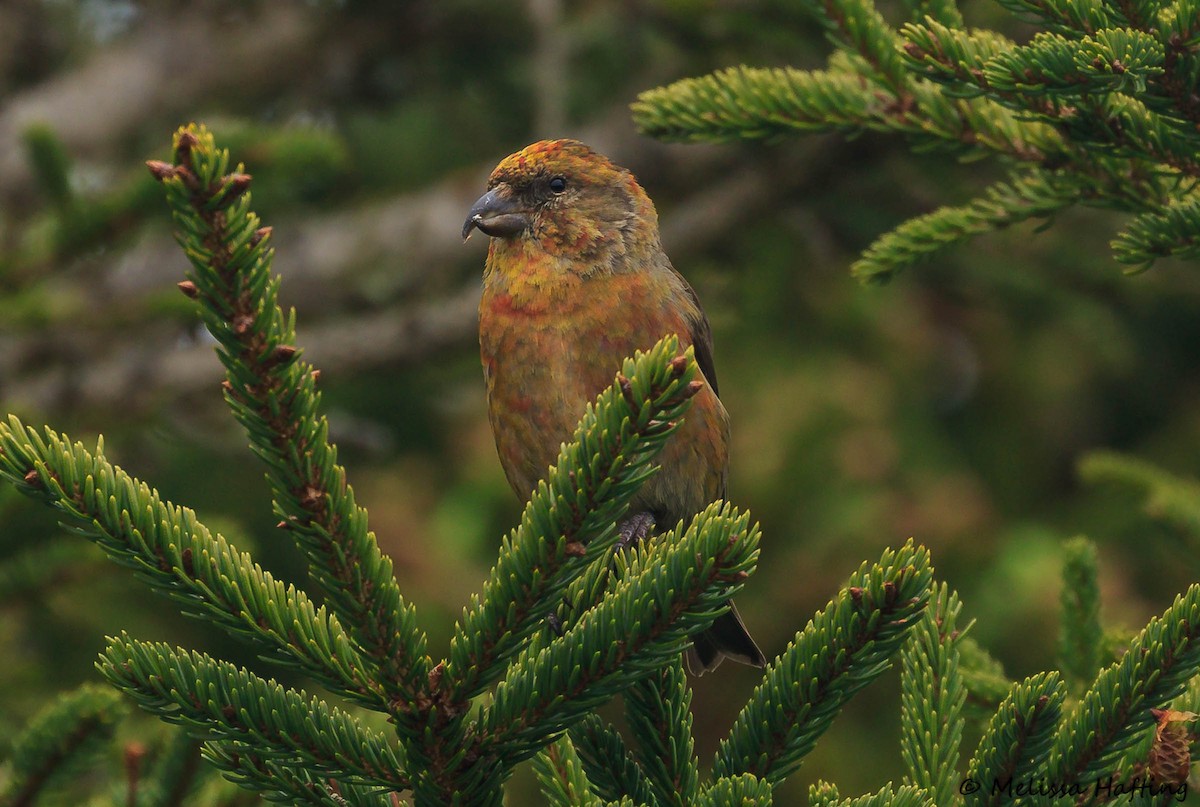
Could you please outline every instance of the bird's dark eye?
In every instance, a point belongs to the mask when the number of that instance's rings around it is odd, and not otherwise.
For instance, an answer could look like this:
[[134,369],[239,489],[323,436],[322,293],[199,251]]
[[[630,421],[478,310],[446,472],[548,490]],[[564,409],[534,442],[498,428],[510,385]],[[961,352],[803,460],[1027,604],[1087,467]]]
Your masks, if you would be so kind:
[[566,190],[567,182],[565,178],[561,176],[555,176],[549,181],[548,186],[551,191],[556,194],[562,193]]

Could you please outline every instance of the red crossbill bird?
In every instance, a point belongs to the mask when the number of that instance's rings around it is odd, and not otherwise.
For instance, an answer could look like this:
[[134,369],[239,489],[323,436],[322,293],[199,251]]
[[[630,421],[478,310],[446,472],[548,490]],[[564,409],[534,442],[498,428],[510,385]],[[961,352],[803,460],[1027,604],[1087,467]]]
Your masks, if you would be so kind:
[[[464,239],[476,228],[491,237],[484,272],[480,316],[480,341],[490,420],[503,469],[514,491],[525,501],[557,456],[560,444],[570,439],[587,403],[611,384],[624,358],[654,346],[664,335],[677,334],[684,348],[691,344],[706,385],[694,398],[688,415],[659,455],[660,470],[638,492],[621,527],[623,539],[642,538],[654,523],[669,525],[691,518],[709,503],[725,496],[728,458],[729,420],[717,393],[710,326],[693,289],[674,268],[661,246],[655,207],[632,174],[576,140],[550,140],[536,143],[502,160],[489,178],[488,190],[472,207],[463,228]],[[730,602],[730,609],[694,639],[686,657],[694,675],[714,668],[726,657],[761,668],[766,661]]]

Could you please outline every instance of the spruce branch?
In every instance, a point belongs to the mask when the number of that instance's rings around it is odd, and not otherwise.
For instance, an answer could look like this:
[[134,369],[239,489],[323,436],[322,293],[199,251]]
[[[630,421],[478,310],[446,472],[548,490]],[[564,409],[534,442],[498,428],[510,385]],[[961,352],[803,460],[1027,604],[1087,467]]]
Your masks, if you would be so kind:
[[602,801],[592,792],[584,767],[569,738],[564,735],[544,749],[534,757],[534,770],[549,804],[553,807],[601,807]]
[[1056,672],[1038,674],[1014,685],[992,716],[968,766],[967,779],[984,785],[974,792],[965,794],[965,805],[995,807],[1009,800],[1004,791],[997,792],[990,783],[1021,782],[1039,773],[1053,741],[1067,691]]
[[685,79],[666,86],[641,93],[631,107],[636,125],[645,134],[668,141],[717,142],[774,137],[799,131],[840,131],[852,133],[875,127],[886,117],[886,103],[871,95],[869,82],[860,75],[830,71],[803,71],[792,68],[763,69],[737,67],[718,71],[708,76]]
[[908,9],[907,19],[916,20],[928,19],[939,24],[956,28],[963,28],[965,24],[957,4],[954,0],[906,0],[905,4]]
[[1114,255],[1118,261],[1132,266],[1131,272],[1144,271],[1158,258],[1172,256],[1187,259],[1200,259],[1200,197],[1194,192],[1187,197],[1175,200],[1164,208],[1135,217],[1111,243]]
[[856,798],[842,799],[836,786],[826,782],[819,782],[809,788],[810,807],[945,807],[939,803],[935,802],[920,788],[908,785],[895,788],[889,783],[875,793]]
[[1045,32],[1037,34],[1029,45],[1005,49],[991,58],[983,68],[984,78],[988,86],[1001,93],[1043,94],[1075,97],[1113,92],[1144,92],[1149,81],[1163,72],[1164,50],[1162,44],[1150,34],[1131,29],[1109,28],[1074,40],[1058,34]]
[[817,782],[809,785],[808,792],[809,807],[831,807],[840,801],[840,791],[836,784],[823,780],[818,780]]
[[959,665],[957,617],[962,607],[957,596],[944,582],[933,591],[930,603],[901,653],[901,751],[911,782],[924,789],[937,805],[951,805],[957,791],[957,766],[964,725],[962,713],[966,692]]
[[185,799],[201,779],[201,744],[181,729],[171,729],[169,738],[158,749],[150,769],[142,781],[138,796],[138,807],[174,807],[185,803]]
[[165,644],[134,641],[124,634],[110,639],[96,666],[110,683],[131,696],[144,709],[167,722],[184,725],[195,737],[251,744],[256,753],[290,766],[299,766],[337,778],[397,790],[408,786],[402,760],[384,738],[361,728],[353,718],[319,700],[200,653],[173,649]]
[[263,755],[257,747],[249,744],[227,741],[208,741],[203,746],[204,759],[222,772],[225,778],[244,789],[260,793],[266,801],[291,805],[312,805],[316,807],[393,807],[397,804],[385,790],[313,775],[303,767],[281,764],[279,760]]
[[643,544],[632,555],[622,578],[602,601],[562,635],[535,654],[524,653],[514,661],[505,680],[496,689],[493,704],[484,711],[481,734],[509,766],[525,758],[592,709],[628,687],[635,678],[662,667],[686,647],[689,635],[708,626],[756,566],[759,529],[729,505],[718,501],[697,515],[685,532],[682,525]]
[[10,776],[0,792],[0,804],[4,807],[28,807],[36,803],[45,790],[93,757],[114,734],[116,723],[124,711],[119,694],[97,685],[85,685],[60,697],[36,715],[14,741],[9,758]]
[[1085,692],[1101,667],[1101,655],[1103,644],[1103,632],[1100,621],[1100,605],[1096,549],[1093,543],[1083,537],[1075,537],[1064,546],[1063,586],[1060,598],[1062,614],[1058,646],[1059,665],[1073,694],[1079,696]]
[[640,679],[624,693],[627,721],[637,741],[636,756],[651,788],[657,804],[684,807],[695,801],[699,786],[698,762],[695,758],[691,708],[692,692],[688,684],[681,657],[675,656],[668,664]]
[[[308,556],[310,571],[332,609],[361,648],[383,671],[378,681],[390,698],[412,703],[424,685],[429,666],[424,635],[415,624],[414,608],[402,599],[390,562],[367,529],[365,510],[358,506],[328,437],[327,420],[317,414],[320,399],[314,368],[300,359],[296,344],[294,311],[285,316],[278,304],[279,277],[271,274],[270,228],[263,227],[249,206],[249,177],[240,164],[228,174],[229,152],[217,149],[212,135],[204,126],[181,127],[174,138],[174,163],[148,162],[152,174],[163,183],[176,226],[176,236],[193,266],[180,288],[199,302],[201,317],[218,344],[218,354],[226,370],[225,397],[238,421],[245,427],[254,451],[264,460],[277,514]],[[403,715],[397,715],[400,729],[408,725]]]
[[773,794],[772,783],[749,774],[741,774],[736,776],[719,778],[703,791],[693,803],[701,807],[725,807],[729,805],[740,805],[744,807],[770,807],[773,803]]
[[656,470],[651,464],[700,388],[691,348],[681,357],[677,337],[671,336],[625,362],[617,380],[588,407],[571,442],[564,446],[556,465],[534,491],[517,528],[502,542],[499,558],[480,596],[474,597],[456,628],[444,674],[450,704],[464,704],[504,674],[504,666],[521,648],[530,635],[545,628],[546,615],[556,610],[569,583],[605,554],[616,538],[615,523],[644,481]]
[[184,612],[212,621],[267,648],[273,658],[304,669],[341,695],[379,708],[387,703],[377,682],[379,670],[351,644],[335,616],[313,605],[304,593],[278,580],[201,524],[192,511],[161,500],[158,493],[104,459],[102,440],[94,453],[49,429],[40,434],[11,415],[7,423],[0,422],[0,473],[25,494],[43,499],[64,515],[78,532],[97,543],[113,560],[134,570],[138,577],[181,604]]
[[1162,256],[1200,257],[1200,205],[1195,199],[1200,160],[1200,0],[1177,0],[1161,5],[1155,0],[1002,0],[1008,9],[1030,16],[1048,28],[1021,46],[990,30],[965,30],[957,10],[940,3],[906,0],[915,19],[893,32],[869,0],[808,0],[822,13],[836,48],[826,71],[737,67],[643,92],[632,106],[634,121],[644,133],[666,140],[717,141],[773,137],[819,131],[896,133],[911,139],[914,150],[946,150],[964,161],[993,156],[1010,165],[1010,177],[973,202],[913,219],[875,242],[854,268],[865,281],[884,281],[916,260],[967,237],[1079,204],[1115,209],[1139,216],[1111,245],[1118,260],[1143,268]]
[[967,238],[1033,218],[1044,218],[1080,200],[1085,192],[1074,178],[1041,171],[1034,171],[991,186],[982,197],[960,207],[943,207],[931,213],[909,220],[874,242],[852,266],[851,273],[865,282],[876,283],[887,282],[898,272],[950,244],[961,242]]
[[1033,22],[1045,24],[1052,31],[1067,36],[1094,33],[1099,30],[1113,27],[1114,21],[1105,5],[1087,0],[998,0],[1000,5]]
[[967,693],[966,707],[975,715],[991,715],[1008,693],[1014,683],[1004,674],[1002,665],[982,648],[974,638],[968,635],[962,635],[956,643],[960,656],[960,670]]
[[1084,456],[1078,467],[1080,476],[1086,482],[1093,484],[1109,483],[1129,488],[1143,498],[1143,510],[1147,516],[1173,525],[1184,532],[1195,542],[1200,542],[1200,480],[1174,475],[1153,464],[1132,456],[1112,452],[1096,451]]
[[984,68],[995,57],[1014,48],[1016,44],[1001,34],[988,30],[963,30],[961,25],[953,26],[928,17],[921,22],[904,23],[899,32],[903,40],[902,52],[909,67],[924,77],[941,84],[949,94],[974,96],[982,94],[987,87],[983,79]]
[[871,0],[807,0],[807,4],[817,15],[834,43],[861,56],[864,62],[872,67],[875,79],[894,95],[901,106],[906,104],[907,89],[910,79],[900,56],[900,42],[895,30],[886,22]]
[[594,714],[587,714],[575,725],[568,728],[568,735],[579,757],[594,793],[609,802],[628,797],[638,804],[654,804],[654,797],[649,781],[620,734]]
[[719,746],[713,775],[720,777],[746,772],[776,783],[795,770],[850,696],[885,671],[916,623],[927,603],[932,573],[928,551],[910,541],[898,550],[887,550],[876,565],[864,564],[851,578],[847,587],[799,633],[783,654],[768,666],[764,679],[740,713],[728,737]]
[[75,576],[81,569],[96,563],[97,559],[86,546],[75,540],[59,538],[31,545],[0,561],[0,606],[9,603]]
[[1083,781],[1113,772],[1110,768],[1130,747],[1144,738],[1155,722],[1150,710],[1164,707],[1183,690],[1186,682],[1200,670],[1200,588],[1200,584],[1191,586],[1161,617],[1154,618],[1131,643],[1123,657],[1100,673],[1091,688],[1065,718],[1057,733],[1050,763],[1050,780],[1062,782]]

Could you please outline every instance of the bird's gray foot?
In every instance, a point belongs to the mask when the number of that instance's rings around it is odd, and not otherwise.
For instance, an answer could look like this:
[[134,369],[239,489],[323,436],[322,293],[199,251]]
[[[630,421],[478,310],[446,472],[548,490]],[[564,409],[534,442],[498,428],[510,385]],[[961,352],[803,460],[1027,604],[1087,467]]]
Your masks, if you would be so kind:
[[618,538],[615,548],[622,549],[638,543],[650,535],[654,528],[656,523],[654,516],[648,512],[642,512],[629,516],[618,525]]

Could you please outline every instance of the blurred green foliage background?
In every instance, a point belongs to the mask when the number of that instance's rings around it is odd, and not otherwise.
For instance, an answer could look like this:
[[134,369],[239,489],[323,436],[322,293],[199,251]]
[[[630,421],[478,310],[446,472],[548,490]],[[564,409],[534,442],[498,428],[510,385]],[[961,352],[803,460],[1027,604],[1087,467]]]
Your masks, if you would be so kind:
[[[776,655],[860,562],[912,535],[932,548],[940,577],[960,591],[974,635],[1017,677],[1053,667],[1061,542],[1079,532],[1100,542],[1104,606],[1110,626],[1136,629],[1197,577],[1196,536],[1153,518],[1130,493],[1080,482],[1079,459],[1096,448],[1130,453],[1184,476],[1195,475],[1200,432],[1200,279],[1192,266],[1163,260],[1148,274],[1125,277],[1107,252],[1115,221],[1093,210],[1068,213],[1041,232],[1022,226],[940,256],[888,286],[862,288],[846,267],[878,235],[911,216],[968,198],[997,176],[993,168],[915,154],[899,139],[810,137],[763,146],[664,146],[636,134],[626,107],[642,89],[732,64],[818,66],[829,53],[815,22],[785,0],[731,0],[299,2],[9,0],[0,6],[0,407],[88,442],[103,432],[110,458],[202,517],[278,575],[302,582],[304,566],[273,518],[263,473],[219,397],[220,368],[177,283],[186,264],[171,238],[168,211],[142,161],[167,157],[172,130],[189,119],[205,122],[254,176],[254,206],[274,229],[283,301],[298,307],[301,344],[319,368],[332,430],[359,497],[437,651],[520,511],[495,460],[474,334],[483,239],[461,245],[457,231],[494,162],[541,137],[577,136],[634,171],[659,207],[666,249],[697,290],[713,324],[722,393],[734,422],[730,499],[753,512],[764,528],[762,564],[738,605],[768,656]],[[173,608],[58,528],[51,513],[0,489],[0,563],[64,542],[77,548],[40,560],[0,592],[0,725],[18,725],[55,693],[90,678],[103,635],[118,632],[206,650],[302,685]],[[855,794],[900,777],[897,676],[890,674],[860,695],[784,791],[797,797],[820,776]],[[698,751],[706,762],[759,676],[730,664],[696,683]],[[1010,18],[990,2],[966,0],[967,22],[1022,35]]]

